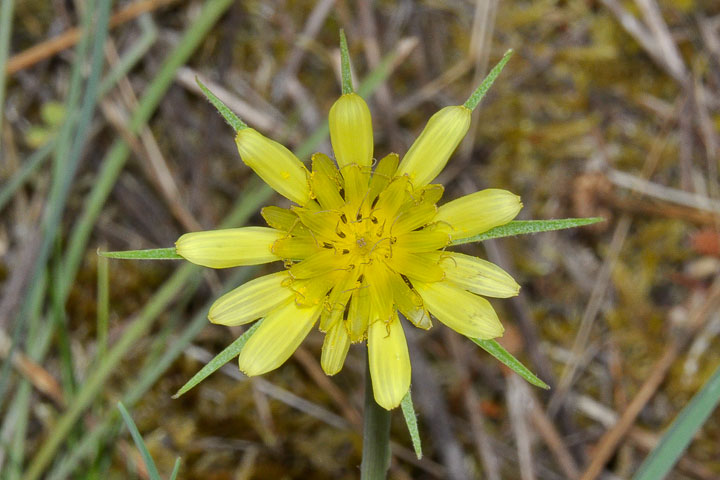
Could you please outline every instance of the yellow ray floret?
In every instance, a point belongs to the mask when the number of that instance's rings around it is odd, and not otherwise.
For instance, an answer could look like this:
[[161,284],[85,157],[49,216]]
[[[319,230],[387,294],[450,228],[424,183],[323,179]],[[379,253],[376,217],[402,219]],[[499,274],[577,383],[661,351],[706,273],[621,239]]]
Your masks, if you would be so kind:
[[426,307],[438,320],[454,330],[468,337],[484,339],[490,339],[502,336],[504,330],[494,310],[488,301],[481,297],[466,291],[451,282],[445,281],[429,283],[415,281],[413,284],[422,297]]
[[211,322],[222,325],[233,326],[241,325],[259,319],[294,296],[294,291],[283,287],[283,283],[289,279],[288,271],[284,271],[254,279],[227,293],[214,302],[209,311],[208,317]]
[[229,229],[188,233],[181,236],[176,243],[176,250],[177,254],[196,264],[213,268],[226,268],[238,266],[261,264],[279,260],[280,258],[271,252],[270,248],[274,242],[283,237],[286,233],[271,228],[261,227],[246,227]]
[[421,134],[415,141],[403,159],[398,169],[398,175],[408,175],[415,186],[420,187],[430,183],[444,168],[449,158],[469,129],[471,117],[471,111],[463,106],[450,106],[442,109],[431,117]]
[[308,180],[309,175],[304,165],[285,146],[265,137],[254,129],[246,128],[238,132],[235,140],[241,159],[251,168],[270,186],[276,191],[292,201],[302,205],[308,202],[310,195]]
[[341,169],[349,165],[357,165],[361,167],[370,167],[373,156],[373,135],[370,111],[365,101],[355,93],[349,93],[341,96],[331,108],[329,115],[330,138],[337,162]]
[[405,335],[399,319],[396,315],[392,321],[388,323],[377,321],[370,325],[368,335],[368,359],[375,401],[384,408],[389,410],[398,406],[409,388],[411,379],[411,365]]
[[239,356],[239,369],[249,376],[259,375],[271,371],[283,364],[292,354],[302,342],[309,332],[320,314],[320,306],[310,307],[299,307],[293,302],[289,302],[280,308],[276,309],[262,321],[263,322],[244,347]]
[[522,207],[520,197],[505,190],[495,189],[486,189],[459,198],[441,206],[438,211],[434,221],[444,223],[450,226],[450,234],[453,239],[468,238],[509,222],[518,214]]

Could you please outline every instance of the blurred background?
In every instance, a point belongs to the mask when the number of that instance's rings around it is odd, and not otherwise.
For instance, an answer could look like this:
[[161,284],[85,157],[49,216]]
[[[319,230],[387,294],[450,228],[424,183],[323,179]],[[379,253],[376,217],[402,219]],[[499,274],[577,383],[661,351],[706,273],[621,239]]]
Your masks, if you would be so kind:
[[[364,347],[352,347],[343,372],[327,378],[318,366],[322,335],[314,331],[292,359],[273,373],[248,381],[232,361],[177,401],[170,398],[188,379],[243,332],[207,323],[208,303],[225,290],[281,265],[210,272],[178,261],[127,261],[99,259],[95,251],[171,247],[182,233],[221,226],[262,225],[260,206],[288,203],[265,188],[237,156],[232,131],[197,90],[196,75],[250,125],[307,158],[315,151],[330,153],[326,113],[339,94],[338,28],[346,29],[357,86],[363,82],[374,118],[376,156],[405,151],[431,115],[446,104],[461,104],[509,47],[517,52],[473,116],[472,128],[441,176],[446,200],[489,186],[511,190],[523,198],[522,219],[603,216],[606,222],[580,229],[491,241],[459,248],[504,266],[523,287],[520,297],[492,302],[508,330],[500,342],[553,388],[547,392],[527,384],[465,338],[442,326],[409,336],[413,369],[413,392],[425,456],[417,461],[400,411],[393,412],[391,479],[498,479],[629,478],[660,441],[665,429],[719,366],[720,177],[720,3],[700,0],[361,1],[1,0],[0,59],[7,73],[0,82],[3,115],[0,130],[0,478],[152,478],[115,405],[124,401],[164,479],[180,456],[180,479],[353,479],[360,474]],[[720,479],[720,417],[710,416],[667,478]]]

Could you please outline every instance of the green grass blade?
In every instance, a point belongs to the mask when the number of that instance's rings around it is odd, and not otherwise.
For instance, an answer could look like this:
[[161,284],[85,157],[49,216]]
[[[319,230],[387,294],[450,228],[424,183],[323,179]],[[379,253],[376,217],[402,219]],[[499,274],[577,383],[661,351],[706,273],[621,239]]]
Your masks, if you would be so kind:
[[541,380],[511,354],[504,349],[496,340],[485,340],[469,337],[467,337],[498,360],[530,383],[541,388],[546,389],[550,388],[546,383]]
[[259,320],[248,330],[209,362],[200,370],[184,385],[177,392],[172,398],[176,399],[183,395],[231,360],[239,355],[242,349],[252,335],[259,327],[263,320]]
[[176,480],[178,473],[179,475],[179,471],[181,464],[181,458],[177,456],[170,478],[170,480]]
[[152,249],[142,250],[119,251],[109,252],[98,251],[97,253],[100,257],[116,259],[147,260],[158,260],[179,259],[183,259],[183,257],[177,254],[175,248],[169,248]]
[[651,480],[665,478],[684,452],[695,435],[718,405],[720,401],[720,367],[718,367],[710,379],[706,382],[702,388],[681,411],[665,433],[658,444],[644,461],[632,480]]
[[605,218],[595,217],[589,218],[569,218],[563,219],[541,220],[512,221],[504,225],[496,227],[478,235],[466,238],[462,238],[452,241],[451,245],[456,245],[482,241],[490,239],[552,231],[574,228],[593,224],[604,221]]
[[25,182],[49,157],[55,146],[55,142],[51,140],[31,154],[29,158],[25,163],[21,170],[14,175],[0,190],[0,212],[17,191]]
[[136,446],[140,452],[146,467],[150,480],[162,480],[155,464],[131,416],[125,407],[122,402],[118,402],[117,407],[120,412],[127,427],[133,439]]
[[216,96],[196,77],[196,82],[208,100],[223,117],[230,126],[237,132],[248,127],[239,117]]
[[103,97],[109,90],[113,88],[120,78],[124,76],[136,65],[155,42],[158,36],[158,30],[148,13],[139,17],[139,24],[141,28],[141,36],[132,45],[120,60],[106,76],[102,81],[99,88],[99,96]]
[[401,402],[401,409],[410,435],[414,450],[418,460],[422,459],[422,449],[420,436],[418,428],[417,418],[413,404],[410,389],[403,398]]
[[[6,112],[4,104],[6,81],[7,77],[6,70],[6,65],[9,54],[10,46],[10,40],[13,22],[12,24],[14,5],[14,0],[2,0],[0,7],[0,68],[2,69],[0,72],[0,112]],[[4,114],[0,116],[0,132],[3,132],[3,122]],[[0,139],[0,146],[2,146],[2,139]]]
[[513,49],[507,50],[502,58],[498,63],[489,73],[486,77],[464,104],[465,107],[471,110],[474,110],[491,87],[506,65],[513,53]]

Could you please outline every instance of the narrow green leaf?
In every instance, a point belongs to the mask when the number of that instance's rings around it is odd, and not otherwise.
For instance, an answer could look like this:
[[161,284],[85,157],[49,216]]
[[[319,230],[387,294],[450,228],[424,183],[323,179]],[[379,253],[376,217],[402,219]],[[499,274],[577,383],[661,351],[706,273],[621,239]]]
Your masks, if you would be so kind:
[[508,352],[495,340],[485,340],[469,337],[472,341],[523,378],[530,383],[544,389],[549,389],[550,387],[536,376],[518,360],[513,355]]
[[551,231],[573,228],[589,225],[604,221],[606,219],[599,217],[592,217],[588,218],[574,218],[543,220],[512,221],[504,225],[496,227],[478,235],[466,238],[462,238],[452,241],[451,245],[456,245],[483,241],[489,239]]
[[410,390],[407,393],[403,398],[401,402],[401,407],[405,421],[409,431],[414,450],[419,461],[422,457],[422,450],[421,441],[418,428],[417,417],[415,413]]
[[340,29],[339,35],[340,35],[341,70],[342,84],[342,94],[348,94],[354,92],[352,81],[349,53],[346,36],[343,29]]
[[142,250],[119,251],[111,252],[104,252],[98,251],[97,254],[102,257],[117,259],[151,260],[156,260],[183,259],[183,257],[177,254],[174,247],[169,248],[152,249]]
[[210,375],[234,358],[238,356],[242,349],[249,339],[251,335],[255,332],[263,320],[259,320],[253,326],[215,357],[200,370],[182,387],[178,391],[172,398],[177,399],[201,382]]
[[693,438],[720,402],[720,367],[718,367],[712,376],[701,389],[681,411],[665,433],[658,444],[646,458],[632,480],[648,480],[665,478],[675,464],[686,449]]
[[514,52],[510,48],[498,63],[489,73],[486,77],[464,104],[465,107],[471,110],[475,109],[500,74]]
[[154,462],[131,416],[125,407],[122,402],[118,402],[117,406],[130,433],[145,463],[150,480],[162,480]]
[[248,128],[248,126],[218,98],[196,77],[197,84],[210,102],[224,118],[229,125],[234,128],[236,132],[246,128]]
[[170,478],[170,480],[176,480],[181,464],[181,458],[177,456]]

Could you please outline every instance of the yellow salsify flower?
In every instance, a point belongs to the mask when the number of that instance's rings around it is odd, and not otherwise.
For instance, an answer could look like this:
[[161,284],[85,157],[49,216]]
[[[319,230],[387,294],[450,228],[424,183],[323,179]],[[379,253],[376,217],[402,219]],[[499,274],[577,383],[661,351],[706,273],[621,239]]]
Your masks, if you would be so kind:
[[239,369],[251,377],[276,369],[292,355],[316,323],[325,334],[320,363],[328,376],[340,372],[351,343],[367,342],[369,364],[375,401],[387,410],[397,407],[410,387],[411,366],[400,314],[416,327],[429,330],[432,317],[467,337],[490,339],[503,335],[503,327],[491,305],[483,296],[501,298],[517,295],[520,287],[507,272],[486,260],[445,250],[453,241],[471,237],[511,221],[523,207],[519,197],[505,190],[486,189],[437,206],[444,192],[442,185],[432,183],[469,129],[472,110],[466,106],[448,106],[434,114],[401,161],[394,152],[375,162],[371,114],[365,101],[357,93],[344,93],[334,104],[329,113],[330,136],[336,162],[323,153],[313,154],[311,171],[288,149],[251,128],[240,128],[235,139],[241,159],[272,188],[295,204],[289,208],[265,207],[261,213],[269,227],[248,227],[183,234],[176,243],[176,253],[193,263],[217,269],[282,261],[286,269],[251,281],[220,297],[210,308],[209,319],[216,324],[235,326],[265,318],[239,354]]

